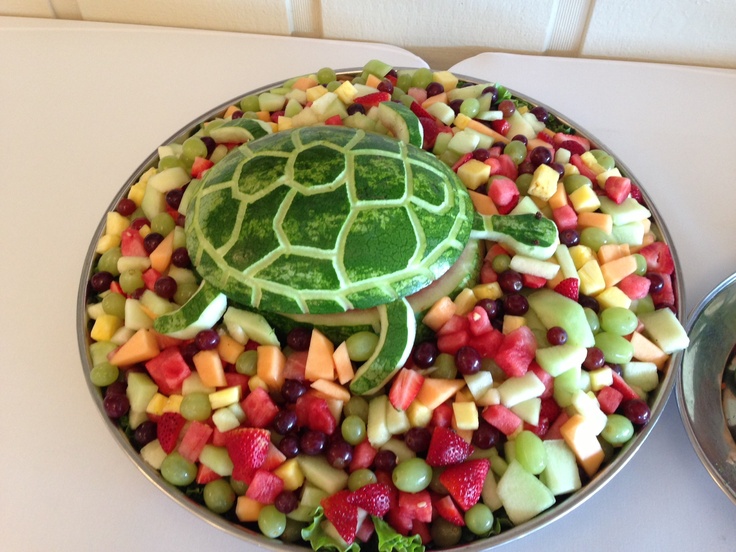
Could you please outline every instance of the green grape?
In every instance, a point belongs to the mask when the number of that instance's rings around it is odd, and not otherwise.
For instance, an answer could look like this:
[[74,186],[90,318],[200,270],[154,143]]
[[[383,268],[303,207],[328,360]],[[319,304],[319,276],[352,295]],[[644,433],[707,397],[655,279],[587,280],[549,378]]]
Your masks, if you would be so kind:
[[184,165],[178,157],[174,155],[170,155],[164,157],[160,159],[157,167],[160,172],[169,168],[184,167]]
[[155,215],[151,220],[151,231],[166,236],[177,226],[172,216],[167,212],[162,212]]
[[372,471],[366,468],[361,468],[349,474],[347,485],[349,489],[352,491],[356,490],[366,485],[378,482],[377,481],[377,477]]
[[626,443],[633,437],[634,431],[634,427],[632,423],[629,419],[622,415],[613,413],[607,416],[607,422],[600,436],[607,442],[614,446],[620,446]]
[[416,101],[412,96],[408,94],[403,94],[400,99],[401,103],[407,107],[411,108],[412,103]]
[[102,362],[91,369],[89,376],[92,383],[98,387],[105,387],[117,381],[119,375],[119,371],[118,367],[113,365],[108,362]]
[[420,492],[428,487],[431,482],[433,475],[433,469],[427,464],[425,460],[419,457],[413,457],[399,463],[394,469],[392,475],[392,480],[395,486],[401,491],[412,493]]
[[579,188],[583,186],[592,186],[591,180],[587,177],[583,175],[577,174],[571,174],[563,177],[563,183],[565,190],[567,194],[571,194]]
[[593,227],[585,227],[580,233],[580,244],[588,247],[594,251],[597,252],[601,246],[611,242],[611,237],[599,228]]
[[636,262],[636,267],[635,274],[640,276],[644,276],[647,272],[647,265],[646,258],[642,255],[638,253],[632,255]]
[[180,407],[180,412],[183,417],[188,420],[205,421],[212,415],[212,409],[207,392],[196,391],[186,394],[182,399]]
[[306,527],[306,524],[287,517],[285,529],[280,538],[281,541],[288,543],[303,543],[301,531]]
[[352,445],[356,445],[364,440],[366,435],[366,422],[357,415],[350,415],[345,417],[341,425],[341,433],[346,442]]
[[464,518],[467,528],[476,535],[485,535],[493,528],[494,516],[491,510],[486,504],[479,502],[470,508],[465,514]]
[[600,321],[597,314],[592,309],[588,307],[584,307],[584,313],[592,332],[597,333],[600,329]]
[[598,149],[594,149],[590,151],[595,158],[599,165],[600,165],[606,170],[612,170],[615,166],[615,162],[613,158],[606,152],[602,150]]
[[266,536],[270,538],[278,538],[284,532],[286,525],[286,515],[278,511],[274,505],[270,504],[263,507],[259,513],[258,518],[258,526],[261,532]]
[[355,85],[361,84],[364,85],[366,84],[366,78],[361,75],[354,77],[351,82]]
[[102,254],[99,259],[97,265],[97,271],[103,271],[108,272],[114,276],[118,276],[120,273],[117,267],[118,261],[122,255],[120,247],[113,247]]
[[526,158],[527,154],[527,147],[521,141],[513,140],[504,147],[503,153],[510,156],[516,165],[519,165]]
[[255,375],[257,370],[257,351],[251,349],[240,354],[236,360],[235,368],[237,373],[251,376]]
[[431,83],[433,78],[432,71],[427,68],[420,68],[415,70],[412,76],[412,81],[411,86],[424,89]]
[[447,353],[440,353],[437,357],[433,366],[432,377],[446,379],[454,379],[457,375],[457,369],[454,356]]
[[459,543],[463,534],[462,528],[457,526],[441,517],[437,517],[432,523],[430,528],[433,544],[438,548],[449,548]]
[[412,76],[411,72],[407,71],[399,71],[395,88],[399,87],[402,91],[407,92],[411,86],[412,80]]
[[349,358],[353,361],[358,362],[363,362],[369,359],[375,350],[379,339],[378,335],[370,331],[360,331],[348,337],[345,341]]
[[535,434],[528,430],[523,430],[517,436],[515,440],[515,456],[519,463],[529,472],[536,475],[540,474],[546,466],[547,462],[547,456],[546,449],[541,439]]
[[242,496],[246,493],[248,486],[245,482],[235,479],[231,477],[230,480],[230,485],[234,491],[237,496]]
[[232,487],[226,479],[218,479],[205,484],[203,491],[203,498],[206,505],[211,511],[219,514],[223,514],[231,509],[235,501],[236,495]]
[[326,85],[332,81],[336,81],[336,72],[332,68],[326,67],[322,67],[324,68],[319,69],[316,75],[318,80],[319,84]]
[[639,300],[635,301],[635,305],[633,305],[632,309],[637,316],[644,313],[653,312],[655,308],[651,295],[647,295],[647,296]]
[[506,254],[499,254],[493,258],[491,265],[494,271],[499,274],[505,271],[509,268],[511,260],[510,256]]
[[256,112],[260,110],[260,104],[257,95],[253,94],[252,95],[248,95],[241,99],[239,103],[240,110],[244,112]]
[[121,319],[125,319],[125,308],[126,298],[122,295],[118,293],[108,293],[102,300],[102,307],[105,313],[116,316]]
[[189,485],[195,480],[197,472],[197,468],[195,464],[186,460],[179,452],[175,451],[167,455],[164,459],[161,465],[160,470],[161,474],[165,480],[174,485],[181,487]]
[[328,92],[333,92],[343,84],[339,81],[335,80],[333,80],[326,85]]
[[623,337],[609,332],[603,331],[595,335],[595,346],[599,348],[604,354],[605,361],[609,363],[620,364],[630,362],[633,357],[633,347],[630,342]]
[[183,282],[181,283],[177,283],[177,289],[174,295],[173,299],[176,304],[182,305],[188,301],[198,288],[198,284],[191,282]]
[[628,335],[635,331],[638,325],[638,320],[636,314],[627,308],[619,307],[610,307],[601,311],[600,316],[600,321],[602,330],[611,333],[622,336]]
[[515,182],[520,194],[523,195],[528,195],[528,190],[530,185],[533,178],[533,174],[529,173],[525,173],[518,176]]
[[197,157],[206,157],[208,152],[207,147],[199,137],[193,136],[183,141],[182,148],[181,161],[185,163],[193,161]]
[[354,416],[366,422],[367,422],[369,406],[367,401],[363,396],[353,395],[343,407],[343,413],[345,417]]
[[127,294],[132,294],[138,289],[144,287],[144,283],[141,270],[135,269],[129,269],[120,274],[119,283],[123,292]]
[[460,113],[468,117],[472,118],[476,117],[480,109],[480,101],[476,98],[468,98],[463,100],[460,106]]
[[440,477],[445,469],[438,467],[433,468],[432,478],[429,485],[429,489],[437,494],[444,495],[448,494],[448,491],[444,484],[440,481]]

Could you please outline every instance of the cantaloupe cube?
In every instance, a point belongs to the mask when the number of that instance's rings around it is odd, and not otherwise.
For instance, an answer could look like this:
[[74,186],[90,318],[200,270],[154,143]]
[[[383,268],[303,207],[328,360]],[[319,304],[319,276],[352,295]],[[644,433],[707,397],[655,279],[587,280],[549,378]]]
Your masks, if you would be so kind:
[[446,92],[442,92],[442,93],[432,96],[428,98],[422,103],[422,107],[426,110],[427,109],[434,104],[443,104],[447,105],[448,101],[448,96]]
[[238,497],[235,512],[239,521],[244,522],[257,522],[260,512],[266,505],[243,495]]
[[173,252],[174,232],[170,232],[150,254],[149,257],[152,268],[161,273],[165,272],[170,265]]
[[604,232],[606,235],[610,235],[613,229],[613,221],[610,215],[598,212],[591,212],[585,211],[578,214],[578,225],[582,228],[597,228]]
[[314,381],[320,379],[335,380],[335,369],[333,356],[334,352],[334,346],[330,340],[321,332],[313,328],[307,356],[305,371],[305,376],[307,380]]
[[210,349],[208,350],[202,350],[195,354],[193,358],[194,365],[204,384],[213,387],[221,387],[227,385],[227,381],[225,377],[223,364],[216,349]]
[[579,414],[574,414],[560,427],[560,433],[568,446],[574,453],[578,462],[583,468],[587,475],[591,477],[598,471],[604,459],[605,454],[595,434],[583,416]]
[[636,259],[631,255],[618,258],[605,263],[600,266],[606,285],[606,287],[611,287],[616,285],[627,276],[636,272],[637,266]]
[[231,364],[235,364],[238,358],[243,352],[245,347],[227,334],[220,335],[220,340],[217,349],[219,355],[224,362]]
[[333,360],[337,377],[340,384],[344,385],[350,382],[354,376],[354,369],[348,353],[347,344],[343,341],[335,350],[333,354]]
[[597,253],[597,257],[600,264],[602,265],[617,259],[631,255],[630,246],[629,244],[608,243],[601,245]]
[[641,361],[654,363],[659,369],[663,368],[669,357],[661,348],[639,332],[637,331],[630,336],[630,342],[634,349],[633,357]]
[[273,391],[281,389],[284,379],[284,370],[286,362],[286,358],[279,346],[271,345],[262,345],[257,348],[257,355],[256,374],[262,382],[266,384],[269,390]]
[[548,202],[551,209],[555,209],[564,206],[568,204],[567,194],[565,190],[564,184],[562,182],[558,182],[557,184],[555,193],[549,198]]
[[136,332],[128,341],[115,351],[110,359],[110,363],[116,366],[126,366],[146,361],[151,359],[158,355],[160,351],[158,345],[154,332],[146,329],[141,329]]
[[311,88],[319,85],[317,80],[311,76],[303,76],[296,79],[292,84],[292,88],[299,90],[305,91]]
[[311,387],[317,391],[323,398],[335,399],[344,402],[350,401],[351,396],[349,390],[332,380],[323,379],[319,379],[312,382]]
[[460,379],[444,379],[427,377],[424,381],[416,399],[431,410],[433,410],[450,398],[454,396],[456,392],[463,388],[466,385],[464,380]]
[[452,299],[448,296],[444,296],[438,300],[432,305],[423,318],[422,321],[425,325],[434,331],[438,330],[455,315],[457,308]]
[[471,189],[468,192],[476,212],[483,215],[491,215],[498,214],[498,211],[495,205],[488,195],[476,192]]

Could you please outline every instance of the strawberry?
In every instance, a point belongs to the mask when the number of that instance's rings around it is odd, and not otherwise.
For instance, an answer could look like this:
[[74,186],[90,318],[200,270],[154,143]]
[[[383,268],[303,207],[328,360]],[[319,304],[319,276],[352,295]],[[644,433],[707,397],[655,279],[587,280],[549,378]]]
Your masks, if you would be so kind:
[[636,200],[638,203],[643,204],[644,202],[643,194],[642,194],[641,190],[637,185],[632,183],[631,185],[631,189],[630,193],[632,198]]
[[351,491],[343,489],[321,501],[325,516],[332,524],[342,538],[347,544],[351,544],[355,541],[358,523],[358,506],[352,504],[348,501]]
[[639,249],[639,254],[645,257],[647,264],[647,272],[657,272],[671,275],[675,269],[674,260],[668,245],[663,242],[654,242]]
[[480,459],[470,460],[458,465],[448,467],[439,477],[440,482],[446,487],[452,497],[461,508],[466,511],[478,502],[490,465],[490,461],[484,457]]
[[205,172],[211,168],[215,164],[211,160],[201,157],[195,157],[192,167],[191,172],[191,176],[194,178],[201,178]]
[[359,488],[346,497],[348,502],[368,512],[369,514],[382,517],[387,513],[391,506],[391,498],[392,490],[386,483],[371,483]]
[[389,394],[389,401],[396,410],[405,411],[416,397],[420,390],[424,381],[424,377],[417,371],[406,368],[402,368],[398,373],[394,379]]
[[198,469],[196,477],[196,482],[201,485],[204,485],[210,482],[222,477],[210,468],[205,465],[200,463],[198,465]]
[[159,419],[157,426],[157,437],[162,448],[167,454],[172,452],[177,446],[179,436],[186,422],[185,418],[180,414],[176,412],[164,412]]
[[561,281],[555,286],[554,291],[572,300],[577,302],[579,295],[579,280],[576,278],[566,278]]
[[360,104],[367,108],[378,106],[382,102],[386,101],[390,101],[391,97],[389,93],[379,91],[362,96],[356,97],[354,101],[355,103]]
[[464,518],[453,501],[451,496],[448,495],[434,501],[433,505],[439,516],[453,524],[461,527],[465,525]]
[[427,111],[423,108],[419,102],[411,102],[410,106],[410,110],[421,120],[423,118],[427,119],[434,120],[434,117]]
[[446,427],[438,426],[433,431],[428,450],[426,460],[430,466],[447,466],[460,463],[466,460],[469,455],[473,452],[473,447],[452,429]]
[[227,432],[226,447],[234,466],[232,476],[238,480],[250,483],[256,471],[261,468],[267,458],[270,446],[270,432],[264,429],[250,428],[237,428]]

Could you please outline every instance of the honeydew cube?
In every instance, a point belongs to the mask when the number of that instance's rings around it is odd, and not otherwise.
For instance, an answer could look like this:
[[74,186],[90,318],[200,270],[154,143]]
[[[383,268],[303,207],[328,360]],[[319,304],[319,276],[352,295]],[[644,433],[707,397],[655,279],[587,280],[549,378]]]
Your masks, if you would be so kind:
[[364,96],[378,92],[377,88],[363,84],[357,83],[353,83],[357,91],[357,96],[355,97],[360,97]]
[[613,307],[622,307],[628,309],[631,304],[631,299],[622,291],[616,287],[609,287],[597,295],[596,299],[602,309]]
[[555,153],[554,160],[555,162],[565,166],[570,162],[571,155],[570,151],[564,148],[558,148]]
[[581,345],[570,343],[563,343],[565,344],[546,347],[541,347],[537,349],[535,356],[536,362],[548,373],[554,377],[556,377],[573,368],[581,366],[587,355],[587,348]]
[[453,402],[452,406],[453,410],[453,425],[456,430],[474,430],[478,429],[479,425],[478,409],[475,402]]
[[579,288],[581,293],[586,295],[593,296],[601,292],[605,289],[605,281],[599,265],[596,259],[591,259],[582,266],[578,271],[578,275],[580,282]]
[[605,365],[604,367],[587,372],[590,379],[590,389],[596,392],[605,387],[611,386],[613,383],[613,372],[611,368]]
[[647,219],[651,216],[651,212],[632,197],[626,198],[621,204],[617,204],[612,200],[607,197],[601,195],[600,200],[600,208],[601,212],[611,215],[614,225],[622,225],[634,222],[639,222]]
[[[491,166],[476,159],[471,159],[459,167],[457,171],[457,175],[466,187],[471,190],[475,190],[482,185],[486,184],[491,172]],[[449,147],[454,147],[452,140]]]
[[500,394],[497,387],[491,387],[480,397],[476,401],[477,405],[482,407],[501,404]]
[[301,454],[297,457],[299,465],[307,481],[331,495],[346,487],[348,479],[348,473],[341,469],[337,469],[330,465],[324,456],[309,456]]
[[105,314],[106,314],[103,307],[102,302],[90,305],[89,304],[86,308],[87,313],[88,317],[92,320],[96,320]]
[[554,258],[557,262],[559,266],[559,270],[564,278],[578,278],[577,270],[569,249],[566,245],[560,244],[555,251]]
[[334,101],[338,101],[338,96],[333,92],[328,92],[328,91],[312,101],[311,108],[319,115],[324,115]]
[[533,198],[529,196],[523,196],[509,214],[514,216],[518,215],[527,214],[535,214],[540,211],[540,208]]
[[172,278],[179,284],[197,284],[197,279],[195,274],[191,269],[181,268],[173,265],[169,265],[168,275]]
[[528,194],[539,198],[547,202],[557,191],[557,186],[559,178],[559,173],[548,165],[542,164],[537,167],[534,172],[528,190]]
[[393,452],[396,456],[397,462],[399,463],[412,458],[416,457],[416,453],[410,449],[403,439],[392,438],[379,448],[379,450],[383,451],[387,450]]
[[646,392],[652,391],[658,386],[659,382],[658,368],[655,363],[647,362],[634,361],[632,362],[621,364],[623,379],[630,385],[635,386]]
[[595,435],[599,435],[605,427],[607,422],[607,415],[600,410],[600,406],[597,400],[582,389],[572,394],[571,405],[576,413],[582,415],[585,419],[590,429]]
[[178,307],[175,304],[159,296],[153,291],[146,289],[139,299],[142,306],[152,313],[157,316],[173,311]]
[[411,427],[427,427],[431,421],[432,415],[432,410],[420,402],[415,400],[408,406],[406,413],[410,423]]
[[543,278],[548,280],[554,278],[560,270],[560,266],[553,262],[540,260],[522,255],[516,254],[511,259],[509,266],[511,269],[521,273]]
[[97,342],[92,342],[89,346],[90,357],[93,367],[108,362],[108,355],[112,353],[117,347],[114,343],[107,341],[101,341]]
[[538,396],[533,398],[528,399],[510,407],[510,410],[525,422],[533,426],[539,425],[539,419],[541,411],[541,400]]
[[551,439],[543,441],[547,454],[547,462],[545,468],[539,476],[541,482],[545,484],[555,496],[571,493],[581,488],[582,484],[574,452],[568,446],[563,439]]
[[214,392],[208,395],[210,405],[213,410],[229,406],[241,400],[242,396],[242,390],[240,385],[228,387]]
[[112,342],[122,346],[123,344],[127,343],[130,338],[137,332],[122,325],[113,335],[110,340]]
[[489,389],[493,387],[493,377],[490,371],[482,370],[473,374],[463,375],[466,382],[467,388],[474,400],[477,400],[485,394]]
[[357,90],[350,81],[344,81],[334,92],[342,102],[346,105],[351,105],[354,101],[356,97],[358,92]]
[[236,414],[226,406],[225,408],[221,408],[213,412],[212,416],[212,420],[216,428],[221,432],[225,432],[238,427],[241,422]]
[[581,268],[588,262],[597,258],[595,252],[589,247],[582,245],[578,245],[568,248],[568,250],[576,270],[576,278],[577,276],[577,271]]
[[[404,411],[398,410],[394,408],[390,401],[386,401],[386,408],[385,421],[388,432],[393,435],[404,434],[411,426],[407,413]],[[340,411],[336,419],[340,419]]]
[[689,338],[686,332],[673,312],[669,308],[664,308],[647,313],[643,313],[638,317],[644,326],[644,332],[664,353],[671,354],[679,350],[685,349],[689,344]]
[[306,107],[301,111],[292,117],[292,128],[296,128],[308,126],[313,126],[320,122],[319,115],[310,107]]
[[601,201],[596,193],[591,186],[581,186],[567,197],[577,213],[588,212],[593,212],[599,209],[601,205]]
[[457,87],[458,81],[458,77],[449,71],[435,71],[432,76],[433,82],[437,82],[441,84],[446,92],[449,92]]
[[572,397],[574,393],[581,389],[581,376],[582,370],[580,366],[576,366],[567,370],[554,378],[553,387],[553,397],[560,407],[565,408],[572,404]]
[[258,95],[259,106],[259,110],[270,112],[279,111],[283,109],[286,102],[286,98],[285,95],[271,92],[264,92]]
[[[443,102],[435,102],[426,108],[426,111],[436,118],[445,125],[451,125],[456,115],[449,105]],[[450,137],[449,133],[441,133],[438,138],[444,134],[447,134],[448,138]]]
[[642,245],[646,231],[642,222],[637,221],[626,224],[618,225],[614,224],[612,232],[612,236],[614,240],[621,244],[626,244],[634,246]]
[[216,446],[211,444],[206,444],[200,453],[199,459],[200,463],[204,465],[222,477],[227,477],[231,475],[233,470],[233,463],[225,447]]
[[505,407],[510,408],[529,399],[541,396],[546,389],[544,383],[538,378],[534,372],[530,371],[521,376],[509,378],[498,386],[501,402]]
[[497,487],[497,493],[510,520],[514,525],[518,525],[531,519],[554,504],[555,498],[552,492],[535,476],[524,469],[518,461],[511,461],[504,473],[499,479]]
[[195,392],[201,392],[207,394],[209,394],[215,391],[215,387],[205,385],[202,381],[201,376],[197,372],[193,372],[188,376],[186,377],[182,383],[182,395],[186,395]]
[[448,149],[457,153],[462,154],[473,152],[478,147],[479,137],[477,133],[468,132],[461,130],[454,135],[448,144]]
[[150,177],[148,184],[148,188],[152,187],[164,194],[172,190],[180,188],[191,181],[191,176],[183,167],[175,166],[163,170]]
[[172,143],[157,147],[157,151],[159,159],[163,159],[165,157],[178,157],[182,154],[182,144]]
[[164,460],[167,456],[167,454],[163,449],[158,439],[154,439],[142,447],[140,451],[141,458],[150,466],[155,469],[159,470]]
[[107,314],[101,314],[96,320],[90,332],[90,337],[96,341],[111,341],[114,335],[123,325],[123,320],[115,315]]
[[289,458],[272,471],[273,473],[279,477],[284,483],[284,490],[291,491],[295,491],[301,488],[304,483],[305,478],[296,458]]
[[560,431],[563,438],[575,455],[579,465],[582,466],[587,475],[591,477],[597,472],[605,457],[605,454],[599,441],[596,435],[592,430],[585,417],[579,414],[574,414],[570,419],[561,426]]
[[307,103],[307,96],[306,91],[298,88],[292,88],[285,96],[287,99],[287,106],[289,101],[294,100],[303,106]]
[[367,425],[367,433],[368,439],[372,446],[379,447],[386,443],[391,437],[391,433],[388,428],[386,417],[388,398],[386,395],[378,395],[371,399],[369,403]]

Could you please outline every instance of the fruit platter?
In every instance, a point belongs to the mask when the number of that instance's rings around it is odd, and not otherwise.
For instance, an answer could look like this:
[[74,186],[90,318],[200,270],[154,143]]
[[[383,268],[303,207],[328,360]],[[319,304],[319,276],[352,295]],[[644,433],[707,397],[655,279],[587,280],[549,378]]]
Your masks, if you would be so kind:
[[135,171],[109,206],[91,243],[80,282],[78,320],[80,353],[90,391],[116,441],[147,477],[174,500],[215,527],[271,549],[360,550],[488,549],[537,530],[584,503],[620,470],[643,443],[663,409],[677,377],[674,366],[689,338],[681,324],[682,287],[677,259],[664,224],[636,179],[599,141],[545,105],[496,84],[425,68],[396,68],[374,59],[359,70],[318,69],[246,94],[209,111],[166,141]]

